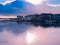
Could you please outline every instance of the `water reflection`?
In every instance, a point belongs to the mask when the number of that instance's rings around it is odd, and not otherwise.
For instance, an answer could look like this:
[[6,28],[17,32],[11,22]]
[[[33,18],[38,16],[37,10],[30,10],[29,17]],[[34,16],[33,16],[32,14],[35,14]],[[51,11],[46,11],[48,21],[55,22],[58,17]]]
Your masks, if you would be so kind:
[[9,22],[7,23],[3,23],[1,24],[0,22],[0,32],[3,32],[5,30],[13,32],[11,33],[16,33],[17,34],[22,33],[26,31],[28,27],[32,27],[29,25],[27,25],[23,23],[24,24],[20,23],[22,24],[18,24],[15,22]]
[[[60,35],[59,37],[60,33],[60,28],[49,27],[45,28],[38,25],[40,24],[36,24],[36,25],[33,23],[20,23],[12,22],[8,22],[6,23],[0,23],[0,45],[60,45]],[[33,25],[32,26],[32,24],[33,24]]]
[[56,27],[54,28],[59,27],[60,27],[60,23],[56,23],[58,22],[54,23],[48,22],[49,23],[37,21],[30,21],[22,22],[24,21],[20,22],[17,22],[17,24],[21,24],[32,25],[37,27],[40,26],[45,28],[48,27]]
[[[31,45],[59,45],[60,44],[60,40],[59,37],[60,39],[59,33],[60,35],[60,31],[59,28],[46,28],[38,27],[35,27],[31,28],[29,32],[30,32],[34,33],[36,37],[34,42],[31,43]],[[29,30],[29,29],[28,28],[28,30]]]
[[26,40],[28,44],[33,43],[36,37],[34,33],[30,32],[27,32],[26,36]]

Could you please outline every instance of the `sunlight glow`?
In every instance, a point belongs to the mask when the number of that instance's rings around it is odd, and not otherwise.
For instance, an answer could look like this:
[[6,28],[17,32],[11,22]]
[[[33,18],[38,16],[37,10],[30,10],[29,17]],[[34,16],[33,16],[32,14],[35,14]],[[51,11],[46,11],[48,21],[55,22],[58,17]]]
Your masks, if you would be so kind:
[[27,32],[26,39],[27,43],[32,43],[34,41],[35,37],[35,35],[33,33],[29,32]]
[[26,1],[36,5],[36,4],[40,4],[44,1],[42,0],[26,0]]

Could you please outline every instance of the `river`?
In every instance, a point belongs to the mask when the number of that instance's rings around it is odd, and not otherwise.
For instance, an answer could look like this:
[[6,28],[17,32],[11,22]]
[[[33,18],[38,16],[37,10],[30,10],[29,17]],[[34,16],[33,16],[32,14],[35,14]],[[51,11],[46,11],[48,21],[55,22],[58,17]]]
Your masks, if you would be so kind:
[[0,22],[0,45],[60,45],[60,28],[58,27],[45,27],[47,28],[36,25],[33,25],[29,23],[24,23],[10,22],[2,22],[4,23]]

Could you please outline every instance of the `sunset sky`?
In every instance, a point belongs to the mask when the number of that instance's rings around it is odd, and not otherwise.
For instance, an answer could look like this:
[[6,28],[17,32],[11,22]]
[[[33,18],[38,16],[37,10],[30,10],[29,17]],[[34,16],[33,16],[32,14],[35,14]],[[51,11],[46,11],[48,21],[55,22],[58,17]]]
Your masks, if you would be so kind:
[[35,14],[38,13],[36,14],[45,13],[60,13],[60,0],[32,0],[34,1],[30,0],[0,0],[0,14],[4,15],[8,15],[12,14],[13,15],[26,14]]
[[[53,13],[51,14],[59,13],[60,15],[60,0],[0,0],[0,18],[3,18],[5,19],[2,19],[0,19],[1,20],[3,21],[0,21],[0,45],[60,45],[60,23],[59,18],[56,18],[56,20],[55,20],[55,16],[51,16],[49,15],[50,17],[50,19],[46,20],[45,19],[43,16],[42,19],[37,18],[36,21],[38,22],[35,22],[35,17],[33,17],[29,22],[29,20],[24,22],[25,18],[20,19],[15,17],[17,17],[17,15],[23,15],[23,17],[26,15],[34,14],[47,13]],[[13,19],[9,20],[11,19],[5,20],[6,19],[5,18],[15,18],[17,19]],[[30,20],[30,18],[26,16],[28,20],[29,18]],[[51,17],[53,18],[52,20]],[[47,26],[49,27],[44,27]]]

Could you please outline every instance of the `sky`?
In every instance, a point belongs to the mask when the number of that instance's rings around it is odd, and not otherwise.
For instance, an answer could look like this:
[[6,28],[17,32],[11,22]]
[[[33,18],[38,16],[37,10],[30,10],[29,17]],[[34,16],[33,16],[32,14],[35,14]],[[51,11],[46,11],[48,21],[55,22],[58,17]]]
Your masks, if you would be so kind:
[[[0,0],[0,14],[3,15],[18,15],[23,14],[21,15],[28,14],[34,14],[47,13],[60,13],[60,0],[43,0],[43,2],[39,4],[36,5],[29,2],[25,0]],[[36,0],[38,1],[40,0]]]

